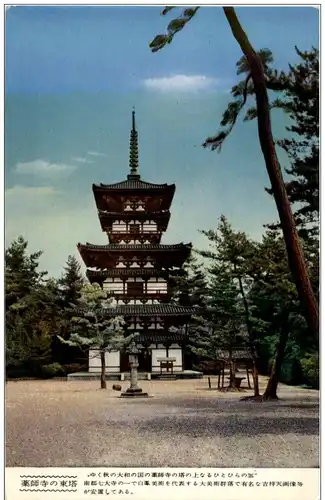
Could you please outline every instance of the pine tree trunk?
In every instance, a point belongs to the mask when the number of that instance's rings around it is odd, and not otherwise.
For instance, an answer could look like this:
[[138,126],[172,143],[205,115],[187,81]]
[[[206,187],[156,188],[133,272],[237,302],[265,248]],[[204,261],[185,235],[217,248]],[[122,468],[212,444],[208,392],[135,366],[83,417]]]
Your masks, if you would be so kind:
[[297,288],[299,299],[303,307],[308,325],[311,331],[317,336],[319,335],[319,317],[318,304],[311,283],[291,208],[288,198],[276,152],[272,133],[268,97],[263,67],[260,59],[251,45],[239,22],[233,7],[223,7],[224,11],[234,36],[247,59],[253,80],[256,97],[258,125],[259,139],[271,185],[278,211],[286,246],[289,266]]
[[229,384],[228,388],[235,388],[235,368],[232,356],[232,350],[230,350],[229,353]]
[[252,375],[253,375],[254,394],[255,397],[259,397],[260,396],[259,391],[259,387],[258,372],[255,360],[253,357]]
[[[252,370],[254,390],[254,397],[260,397],[259,391],[259,387],[258,372],[257,368],[255,350],[253,345],[252,330],[251,326],[249,310],[248,305],[243,286],[241,277],[237,276],[239,283],[240,291],[242,296],[244,307],[245,312],[246,324],[248,332],[249,342],[249,347],[250,353],[252,357]],[[236,266],[235,271],[236,273]]]
[[103,349],[100,350],[101,368],[101,376],[100,374],[101,389],[106,389],[107,387],[105,377],[106,368],[105,361],[105,350]]
[[277,394],[277,390],[281,368],[284,358],[285,350],[288,338],[289,333],[288,322],[288,313],[282,323],[279,335],[279,339],[276,350],[275,358],[272,367],[271,373],[268,382],[267,386],[263,395],[263,400],[278,399]]

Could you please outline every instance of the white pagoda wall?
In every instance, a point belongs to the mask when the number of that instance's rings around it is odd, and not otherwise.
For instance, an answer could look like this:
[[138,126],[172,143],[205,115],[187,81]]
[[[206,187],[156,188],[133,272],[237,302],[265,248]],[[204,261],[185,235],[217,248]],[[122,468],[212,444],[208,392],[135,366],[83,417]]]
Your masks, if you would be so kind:
[[173,347],[173,344],[168,350],[168,357],[172,358],[176,358],[176,361],[174,361],[173,371],[175,372],[179,372],[183,371],[183,360],[182,349],[178,346]]
[[[114,352],[106,352],[105,354],[106,374],[120,373],[120,354],[119,350]],[[168,358],[175,358],[173,369],[174,372],[180,372],[183,370],[182,361],[183,359],[182,354],[182,350],[176,343],[168,349]],[[167,357],[167,349],[161,345],[157,348],[152,347],[151,351],[152,355],[152,373],[160,373],[160,363],[157,359]],[[101,369],[101,362],[99,352],[98,350],[89,350],[89,373],[100,373]]]
[[160,372],[160,362],[156,360],[158,359],[156,358],[164,358],[167,356],[166,351],[167,353],[166,348],[160,348],[156,349],[152,349],[151,354],[152,352],[152,372]]
[[[171,346],[168,350],[168,358],[173,358],[177,360],[173,362],[173,372],[179,372],[183,371],[183,362],[182,349],[174,344],[176,347]],[[156,359],[163,358],[167,358],[167,349],[161,347],[157,349],[152,349],[152,373],[160,373],[160,362]],[[163,370],[163,372],[167,370]]]
[[[114,352],[106,352],[105,355],[106,373],[120,373],[120,354],[119,350]],[[89,372],[96,373],[100,373],[101,369],[101,364],[100,355],[98,350],[89,350]]]

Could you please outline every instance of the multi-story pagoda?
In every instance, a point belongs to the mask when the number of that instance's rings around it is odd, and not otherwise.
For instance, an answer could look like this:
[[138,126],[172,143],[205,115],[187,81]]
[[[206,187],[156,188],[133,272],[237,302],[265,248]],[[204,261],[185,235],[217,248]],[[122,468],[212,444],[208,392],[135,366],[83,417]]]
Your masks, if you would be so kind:
[[[130,172],[126,180],[113,184],[92,185],[102,231],[107,233],[109,245],[78,244],[78,249],[87,268],[87,277],[91,283],[99,283],[112,299],[114,307],[109,314],[124,317],[129,332],[138,331],[137,346],[140,351],[139,358],[139,370],[150,373],[170,369],[169,359],[173,359],[173,372],[183,372],[183,347],[186,340],[186,325],[193,312],[192,308],[170,304],[171,290],[169,279],[171,272],[181,268],[191,251],[191,244],[161,244],[162,234],[166,231],[170,217],[170,208],[175,191],[175,185],[155,184],[143,181],[138,172],[138,136],[135,124],[135,114],[133,110],[130,140]],[[121,352],[106,353],[106,369],[108,373],[116,373],[128,371],[128,356]],[[91,353],[89,360],[89,371],[99,371],[100,360]]]

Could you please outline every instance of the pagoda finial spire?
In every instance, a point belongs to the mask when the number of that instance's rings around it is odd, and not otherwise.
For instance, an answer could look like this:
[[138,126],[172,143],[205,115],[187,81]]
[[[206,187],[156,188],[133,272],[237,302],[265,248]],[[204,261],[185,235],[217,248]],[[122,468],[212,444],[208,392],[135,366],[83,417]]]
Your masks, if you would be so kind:
[[130,174],[128,175],[128,179],[139,179],[140,175],[138,173],[138,168],[139,164],[138,157],[138,134],[136,129],[135,118],[135,109],[133,106],[132,117],[132,127],[130,135],[130,154],[129,158]]

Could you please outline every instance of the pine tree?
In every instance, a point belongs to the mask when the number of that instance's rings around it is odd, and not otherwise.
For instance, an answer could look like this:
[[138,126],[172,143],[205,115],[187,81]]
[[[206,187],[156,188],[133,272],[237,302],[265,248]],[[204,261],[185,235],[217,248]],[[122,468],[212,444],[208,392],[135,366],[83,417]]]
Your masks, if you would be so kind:
[[197,317],[200,310],[206,306],[207,290],[207,280],[206,271],[202,262],[199,262],[198,258],[192,253],[185,263],[181,271],[176,273],[170,273],[169,280],[171,284],[172,293],[171,302],[184,306],[191,306],[198,309],[197,315],[190,318],[187,329],[188,336],[188,340],[184,348],[184,365],[191,367],[200,363],[200,355],[196,353],[195,348],[197,336],[197,331],[199,327]]
[[[221,216],[217,227],[215,231],[211,230],[201,232],[210,240],[210,250],[206,251],[200,251],[199,254],[208,259],[210,263],[209,271],[210,275],[215,276],[219,279],[223,276],[227,276],[227,279],[231,281],[240,303],[241,315],[242,319],[240,328],[241,332],[245,328],[247,336],[246,344],[249,349],[253,362],[253,369],[254,391],[255,397],[259,396],[258,378],[256,352],[256,330],[255,325],[252,320],[248,294],[252,281],[252,277],[256,271],[254,260],[254,256],[256,248],[256,244],[250,240],[245,233],[234,231],[225,216]],[[238,314],[238,299],[235,307]]]
[[289,72],[283,72],[279,75],[273,70],[269,75],[269,87],[281,93],[279,98],[274,101],[273,107],[282,109],[288,114],[292,121],[291,125],[287,127],[287,131],[291,133],[291,138],[280,139],[277,144],[285,150],[290,162],[290,167],[285,171],[294,178],[285,184],[290,201],[296,208],[295,214],[297,226],[300,230],[300,235],[306,238],[318,235],[319,211],[319,51],[314,47],[309,51],[301,51],[296,47],[296,52],[300,59],[299,64],[289,65]]
[[59,284],[65,308],[71,304],[75,304],[80,297],[80,293],[85,281],[81,273],[81,267],[79,263],[75,257],[69,254],[66,264],[64,268],[64,272],[62,276],[59,281]]
[[202,307],[205,303],[206,289],[207,283],[205,270],[202,262],[199,262],[195,255],[191,255],[185,263],[182,269],[182,273],[179,275],[173,278],[173,295],[172,300],[184,306],[193,306]]
[[56,315],[53,309],[53,295],[49,295],[50,284],[45,281],[46,272],[38,270],[41,251],[30,254],[27,253],[28,242],[21,237],[11,243],[5,253],[5,276],[6,312],[6,363],[7,369],[14,368],[19,368],[35,375],[39,374],[42,365],[51,360],[51,337],[56,324]]
[[[314,350],[317,341],[313,335],[311,336],[301,311],[296,289],[289,269],[283,240],[276,232],[268,230],[263,236],[262,242],[258,246],[255,256],[256,265],[259,269],[259,273],[255,275],[254,282],[249,293],[249,300],[253,304],[252,313],[254,320],[264,325],[263,334],[269,344],[271,339],[275,340],[274,358],[267,387],[263,395],[263,399],[277,399],[277,388],[281,373],[281,369],[286,355],[286,349],[290,338],[300,346],[301,353],[306,349]],[[310,256],[306,245],[305,251],[306,257]],[[263,345],[262,341],[258,347],[260,352]]]
[[29,255],[27,253],[28,242],[20,235],[5,251],[5,286],[6,308],[7,312],[10,306],[24,297],[39,285],[43,283],[47,272],[38,270],[39,264],[39,259],[43,252],[41,251],[35,252]]
[[101,389],[106,389],[105,370],[106,372],[105,359],[105,353],[123,349],[135,338],[135,334],[124,336],[124,319],[121,317],[110,317],[109,314],[110,303],[107,299],[107,293],[97,284],[92,285],[84,285],[81,290],[81,298],[77,300],[77,305],[71,307],[71,311],[73,315],[71,319],[72,325],[72,332],[68,341],[58,335],[59,340],[63,343],[72,347],[78,347],[86,352],[93,350],[98,351],[94,355],[100,357],[101,363]]

